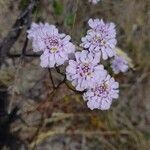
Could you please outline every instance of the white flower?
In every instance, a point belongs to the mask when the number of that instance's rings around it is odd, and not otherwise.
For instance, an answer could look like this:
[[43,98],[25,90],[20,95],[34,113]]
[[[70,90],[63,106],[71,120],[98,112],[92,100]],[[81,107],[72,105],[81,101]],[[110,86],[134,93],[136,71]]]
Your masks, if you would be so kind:
[[96,109],[106,110],[110,108],[113,98],[114,99],[118,98],[118,94],[119,92],[118,88],[119,86],[118,82],[115,82],[114,78],[113,78],[109,75],[107,75],[106,79],[96,84],[96,86],[87,90],[84,94],[83,97],[86,102],[87,100],[87,105],[91,110]]
[[103,80],[106,76],[107,72],[104,69],[103,65],[98,65],[98,64],[100,60],[99,55],[93,55],[92,53],[88,53],[90,52],[83,50],[85,51],[80,52],[76,52],[75,55],[76,60],[71,60],[70,59],[69,64],[66,69],[66,75],[68,80],[71,81],[73,86],[75,86],[76,90],[81,91],[82,91],[89,88],[94,86],[97,82]]
[[126,72],[128,69],[129,68],[128,63],[122,56],[118,56],[116,55],[112,61],[111,64],[111,66],[115,74],[118,74],[120,72]]
[[99,53],[103,56],[101,57],[105,60],[109,58],[107,57],[111,57],[115,55],[115,53],[114,49],[116,45],[117,41],[116,40],[116,34],[115,25],[112,23],[104,23],[102,19],[101,20],[97,19],[93,19],[95,20],[90,19],[88,22],[91,29],[87,31],[87,35],[81,39],[82,42],[80,46],[81,46],[87,49],[91,52],[95,54],[95,53]]
[[104,22],[103,19],[89,19],[88,24],[90,28],[91,28],[88,32],[92,30],[100,32],[106,34],[106,36],[109,36],[113,38],[116,38],[116,33],[115,24],[113,22],[107,23]]
[[49,25],[48,23],[44,24],[40,23],[41,24],[37,24],[33,23],[31,26],[31,29],[27,31],[28,33],[28,38],[32,41],[33,51],[38,52],[38,51],[42,51],[43,53],[40,58],[41,60],[41,66],[44,67],[52,67],[62,65],[67,59],[68,61],[68,55],[75,52],[75,46],[70,42],[71,38],[69,35],[61,34],[58,33],[58,29],[53,25]]
[[92,4],[96,4],[101,0],[89,0],[89,2],[91,2]]

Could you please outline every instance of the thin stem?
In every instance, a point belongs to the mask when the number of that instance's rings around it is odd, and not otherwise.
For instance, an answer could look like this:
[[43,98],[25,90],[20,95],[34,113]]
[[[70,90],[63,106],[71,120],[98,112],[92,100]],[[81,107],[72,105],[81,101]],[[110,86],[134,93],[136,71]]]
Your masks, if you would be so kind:
[[[16,58],[21,56],[23,54],[8,54],[7,56],[10,58]],[[26,54],[28,53],[24,54],[24,56],[29,57],[40,57],[40,54],[33,54],[35,53],[31,54]]]
[[84,92],[78,91],[74,89],[73,89],[66,81],[64,82],[67,87],[74,92],[80,94]]
[[57,72],[58,73],[64,76],[65,76],[65,74],[61,72],[59,67],[55,67],[55,68]]
[[56,88],[55,85],[53,78],[52,73],[50,68],[48,68],[49,74],[49,76],[51,80],[53,88],[53,90]]
[[78,2],[80,1],[76,0],[77,1],[76,6],[76,10],[75,11],[73,23],[72,30],[74,30],[74,28],[77,16],[78,4]]

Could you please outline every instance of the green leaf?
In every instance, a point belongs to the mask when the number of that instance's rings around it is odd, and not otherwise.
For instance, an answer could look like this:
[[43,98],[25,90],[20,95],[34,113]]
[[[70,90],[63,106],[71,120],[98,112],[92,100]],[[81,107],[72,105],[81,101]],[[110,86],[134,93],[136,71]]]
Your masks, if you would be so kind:
[[61,2],[59,1],[61,0],[54,0],[53,6],[55,14],[57,15],[61,15],[63,11],[63,6]]
[[75,15],[71,13],[67,15],[64,21],[65,26],[73,26],[75,18]]

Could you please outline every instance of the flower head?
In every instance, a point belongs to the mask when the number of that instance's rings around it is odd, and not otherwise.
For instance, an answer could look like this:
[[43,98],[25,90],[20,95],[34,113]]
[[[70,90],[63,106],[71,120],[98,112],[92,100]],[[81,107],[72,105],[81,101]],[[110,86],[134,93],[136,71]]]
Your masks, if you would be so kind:
[[129,66],[128,67],[128,63],[122,56],[118,56],[116,55],[112,61],[111,64],[111,66],[115,74],[118,74],[120,72],[126,72],[127,71]]
[[89,0],[89,2],[91,2],[92,4],[96,4],[101,0]]
[[104,23],[102,19],[101,20],[97,19],[90,19],[88,22],[88,23],[91,28],[91,29],[87,31],[87,35],[81,39],[82,43],[81,42],[81,46],[87,49],[91,52],[95,54],[95,53],[99,53],[101,54],[103,59],[105,60],[109,58],[107,57],[111,57],[115,55],[115,53],[114,49],[116,45],[117,41],[116,40],[116,36],[115,25],[112,23]]
[[119,93],[118,86],[119,86],[118,82],[115,82],[114,77],[113,79],[110,75],[106,75],[108,76],[102,81],[97,83],[95,87],[93,88],[88,89],[87,92],[84,93],[83,97],[86,102],[87,100],[87,104],[88,106],[91,110],[96,109],[106,110],[110,108],[113,98],[115,99],[118,98],[118,91]]
[[100,60],[99,55],[93,55],[93,54],[88,52],[88,51],[83,50],[82,52],[76,52],[75,55],[76,60],[71,60],[69,61],[69,65],[67,66],[66,71],[67,79],[72,82],[72,85],[75,86],[76,90],[81,91],[82,91],[89,88],[94,86],[97,82],[103,80],[106,76],[107,72],[104,69],[103,65],[98,65],[98,64]]
[[37,24],[33,23],[31,26],[31,29],[27,31],[28,33],[28,38],[32,41],[33,51],[38,52],[38,51],[42,51],[43,53],[40,58],[41,60],[41,66],[44,67],[54,67],[54,65],[56,65],[58,66],[62,64],[67,60],[68,60],[68,56],[69,54],[74,52],[75,50],[75,46],[70,42],[71,38],[70,36],[64,34],[60,34],[58,33],[58,29],[53,25],[49,25],[48,23],[44,24],[40,23],[41,24]]

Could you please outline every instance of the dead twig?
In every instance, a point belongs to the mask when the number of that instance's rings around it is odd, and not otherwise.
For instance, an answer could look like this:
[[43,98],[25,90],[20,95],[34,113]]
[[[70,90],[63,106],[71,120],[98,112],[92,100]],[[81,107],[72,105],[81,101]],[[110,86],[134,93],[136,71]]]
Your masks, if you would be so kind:
[[33,8],[37,5],[38,0],[30,0],[29,3],[25,9],[23,10],[22,11],[15,22],[11,29],[8,33],[7,35],[0,44],[0,66],[1,66],[5,59],[11,48],[17,40],[18,39],[20,35],[24,25],[28,25],[28,23],[29,13],[32,12]]

